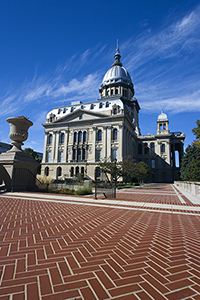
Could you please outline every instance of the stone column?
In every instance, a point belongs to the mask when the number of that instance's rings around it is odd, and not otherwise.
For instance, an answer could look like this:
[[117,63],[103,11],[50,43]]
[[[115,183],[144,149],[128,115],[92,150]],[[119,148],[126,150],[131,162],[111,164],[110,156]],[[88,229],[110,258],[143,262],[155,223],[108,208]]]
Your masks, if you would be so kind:
[[111,134],[112,126],[108,126],[107,129],[108,127],[107,132],[107,158],[111,158],[111,147],[112,135]]
[[59,139],[59,133],[61,132],[57,131],[56,132],[55,147],[55,151],[54,162],[58,162],[58,153]]
[[170,166],[171,162],[171,154],[170,156],[171,152],[171,144],[168,142],[166,142],[167,149],[166,154],[167,152],[167,157],[166,161]]
[[107,126],[104,126],[103,129],[103,149],[102,158],[106,158],[107,156]]
[[45,133],[44,148],[43,152],[43,156],[42,163],[45,163],[46,162],[47,148],[47,144],[48,134],[50,133],[46,132]]
[[53,162],[55,157],[56,142],[56,132],[54,129],[53,133],[52,142],[52,146],[51,157],[50,162]]
[[68,144],[69,130],[67,130],[69,129],[65,130],[65,134],[64,145],[63,160],[64,163],[68,161]]
[[96,133],[97,127],[93,127],[93,134],[92,149],[92,160],[90,161],[95,162],[96,147]]
[[119,124],[119,135],[118,142],[119,140],[118,146],[119,144],[117,154],[117,159],[118,161],[122,161],[123,151],[123,124]]

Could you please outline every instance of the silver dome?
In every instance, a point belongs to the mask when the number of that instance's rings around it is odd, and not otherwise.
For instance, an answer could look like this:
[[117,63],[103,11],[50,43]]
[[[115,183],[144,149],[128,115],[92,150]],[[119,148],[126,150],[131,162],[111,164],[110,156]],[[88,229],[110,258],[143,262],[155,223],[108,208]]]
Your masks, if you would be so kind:
[[101,86],[102,86],[117,82],[122,82],[128,84],[132,84],[132,81],[130,76],[126,69],[124,67],[117,65],[114,66],[108,70],[103,79]]
[[160,115],[158,116],[158,120],[162,121],[163,120],[167,120],[168,118],[166,114],[162,111]]

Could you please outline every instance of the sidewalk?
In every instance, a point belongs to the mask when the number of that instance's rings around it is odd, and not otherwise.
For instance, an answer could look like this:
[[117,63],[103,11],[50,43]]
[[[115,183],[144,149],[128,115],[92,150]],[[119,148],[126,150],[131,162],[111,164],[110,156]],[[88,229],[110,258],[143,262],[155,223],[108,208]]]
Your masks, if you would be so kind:
[[163,185],[159,187],[119,190],[116,200],[103,199],[99,200],[83,197],[30,193],[8,193],[0,195],[0,300],[48,300],[67,299],[86,300],[108,299],[127,300],[166,299],[170,300],[185,299],[200,300],[200,264],[199,260],[200,238],[200,201],[183,193],[172,185]]

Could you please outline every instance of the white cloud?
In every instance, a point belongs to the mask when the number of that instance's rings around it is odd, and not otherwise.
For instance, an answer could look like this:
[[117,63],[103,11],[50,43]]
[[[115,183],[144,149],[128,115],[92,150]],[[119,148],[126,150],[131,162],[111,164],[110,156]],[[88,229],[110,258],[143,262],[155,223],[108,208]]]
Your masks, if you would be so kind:
[[164,110],[173,114],[185,112],[193,112],[200,111],[200,90],[198,90],[191,94],[186,94],[179,97],[174,97],[166,99],[159,99],[161,100],[156,99],[156,100],[151,98],[146,101],[142,101],[141,104],[142,108],[144,112],[154,112],[157,110],[165,109]]

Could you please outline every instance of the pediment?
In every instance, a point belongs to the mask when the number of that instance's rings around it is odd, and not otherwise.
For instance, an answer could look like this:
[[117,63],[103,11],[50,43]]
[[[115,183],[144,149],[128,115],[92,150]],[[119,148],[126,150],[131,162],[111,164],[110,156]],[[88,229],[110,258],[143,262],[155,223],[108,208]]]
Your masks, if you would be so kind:
[[100,113],[88,111],[86,111],[82,109],[79,109],[65,116],[60,117],[60,118],[53,122],[54,123],[62,123],[71,122],[89,120],[100,119],[108,117],[108,115]]

